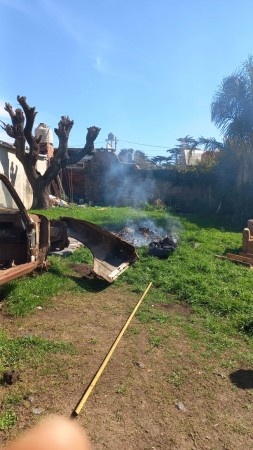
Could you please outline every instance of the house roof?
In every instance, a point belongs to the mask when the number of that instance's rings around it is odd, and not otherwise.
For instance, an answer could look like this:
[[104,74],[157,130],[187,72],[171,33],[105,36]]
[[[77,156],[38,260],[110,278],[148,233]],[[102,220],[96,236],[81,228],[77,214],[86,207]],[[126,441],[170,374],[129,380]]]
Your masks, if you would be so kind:
[[0,146],[8,149],[13,149],[14,147],[14,145],[10,143],[0,140]]

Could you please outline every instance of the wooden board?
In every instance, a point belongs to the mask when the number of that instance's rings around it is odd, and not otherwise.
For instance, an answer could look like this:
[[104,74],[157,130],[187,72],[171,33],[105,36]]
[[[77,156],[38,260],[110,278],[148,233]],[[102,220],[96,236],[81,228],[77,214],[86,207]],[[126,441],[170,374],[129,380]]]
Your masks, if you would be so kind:
[[247,264],[253,265],[253,258],[248,257],[240,255],[229,253],[226,254],[227,258],[231,260],[240,262],[245,263],[249,263]]
[[252,263],[245,261],[244,261],[238,257],[240,257],[240,255],[230,254],[226,254],[229,255],[230,255],[230,257],[226,256],[219,255],[215,255],[216,257],[216,258],[224,260],[229,260],[238,264],[241,264],[248,267],[248,268],[253,269],[253,261],[252,259]]
[[253,259],[253,254],[252,253],[240,252],[239,251],[239,255],[242,256],[246,257],[251,258]]

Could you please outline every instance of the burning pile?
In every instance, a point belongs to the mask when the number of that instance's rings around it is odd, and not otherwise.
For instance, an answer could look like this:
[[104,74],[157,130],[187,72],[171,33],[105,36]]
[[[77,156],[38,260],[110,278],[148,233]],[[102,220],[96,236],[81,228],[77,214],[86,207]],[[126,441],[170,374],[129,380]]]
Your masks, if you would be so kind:
[[121,231],[115,234],[122,239],[135,246],[135,247],[139,247],[148,246],[147,254],[151,256],[155,256],[161,258],[167,258],[170,253],[176,249],[177,245],[177,238],[175,234],[168,235],[167,231],[160,227],[158,227],[151,221],[146,221],[140,226],[133,223],[128,226],[124,227]]

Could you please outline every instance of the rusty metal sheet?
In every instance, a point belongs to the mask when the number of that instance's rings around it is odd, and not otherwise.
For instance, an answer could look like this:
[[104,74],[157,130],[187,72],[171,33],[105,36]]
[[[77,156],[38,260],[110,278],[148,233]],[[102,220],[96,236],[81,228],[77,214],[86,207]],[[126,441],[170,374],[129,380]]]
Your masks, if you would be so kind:
[[67,223],[68,231],[68,235],[76,239],[81,242],[90,250],[94,257],[93,266],[95,273],[111,283],[124,271],[133,263],[139,259],[134,246],[96,225],[90,222],[78,219],[67,217],[61,217],[61,220]]

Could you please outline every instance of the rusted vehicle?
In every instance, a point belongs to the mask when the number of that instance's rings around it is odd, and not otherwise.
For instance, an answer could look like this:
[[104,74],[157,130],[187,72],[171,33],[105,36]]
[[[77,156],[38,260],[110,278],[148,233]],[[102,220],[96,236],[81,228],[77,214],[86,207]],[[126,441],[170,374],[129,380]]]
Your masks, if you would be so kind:
[[138,258],[134,246],[92,223],[82,220],[64,217],[59,220],[51,220],[40,214],[28,214],[28,213],[16,191],[6,176],[0,173],[0,285],[30,273],[36,269],[47,267],[47,255],[50,250],[64,249],[68,244],[68,237],[73,237],[87,246],[93,255],[93,271],[111,283]]

